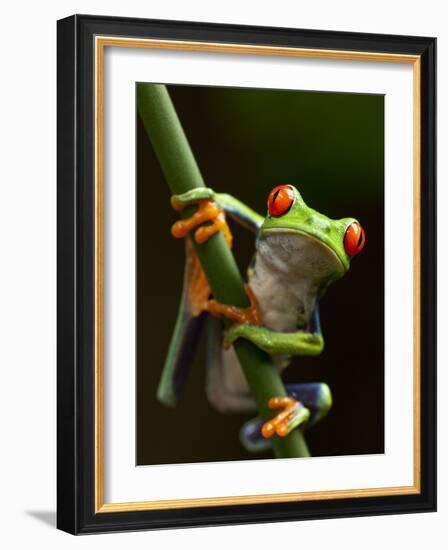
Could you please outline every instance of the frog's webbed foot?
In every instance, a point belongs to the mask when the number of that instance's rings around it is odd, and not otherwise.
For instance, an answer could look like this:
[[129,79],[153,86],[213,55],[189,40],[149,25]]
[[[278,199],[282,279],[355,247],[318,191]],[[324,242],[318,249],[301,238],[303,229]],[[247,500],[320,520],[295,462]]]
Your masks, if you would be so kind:
[[180,220],[174,223],[171,230],[172,235],[177,238],[183,238],[191,231],[197,228],[194,234],[194,239],[198,244],[202,244],[219,231],[223,233],[230,247],[232,243],[232,235],[229,227],[226,221],[224,210],[220,207],[210,198],[186,198],[182,195],[174,195],[171,199],[171,204],[176,211],[181,211],[187,206],[193,204],[198,206],[197,210],[188,218]]
[[[288,396],[295,399],[303,405],[310,413],[309,419],[298,427],[301,429],[308,429],[323,419],[329,411],[332,405],[332,397],[330,389],[326,383],[315,383],[293,384],[286,384],[285,388]],[[240,440],[245,449],[251,452],[264,452],[269,450],[272,446],[272,438],[267,438],[263,436],[262,429],[269,422],[264,422],[260,415],[244,423],[240,431]],[[271,431],[266,426],[266,430]]]
[[291,397],[273,397],[268,401],[268,406],[272,409],[276,409],[283,408],[283,410],[272,419],[264,423],[261,429],[262,436],[267,439],[272,437],[276,433],[278,436],[283,437],[287,436],[292,430],[306,422],[310,416],[310,410],[299,401]]
[[244,324],[251,325],[256,325],[258,326],[262,324],[261,315],[256,297],[252,289],[249,284],[245,284],[245,290],[251,304],[246,308],[241,308],[234,306],[223,304],[213,299],[208,301],[206,305],[205,310],[217,317],[223,316],[230,320],[237,326]]

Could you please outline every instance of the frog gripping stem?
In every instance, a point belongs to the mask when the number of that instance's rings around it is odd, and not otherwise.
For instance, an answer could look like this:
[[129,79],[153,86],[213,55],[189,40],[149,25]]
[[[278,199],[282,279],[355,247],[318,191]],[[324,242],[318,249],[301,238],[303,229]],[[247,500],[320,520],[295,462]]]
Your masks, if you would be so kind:
[[[198,202],[198,209],[189,218],[177,221],[173,225],[171,230],[172,234],[175,238],[183,238],[191,231],[196,228],[194,235],[195,241],[199,244],[203,244],[212,236],[220,231],[223,232],[227,242],[231,247],[232,243],[232,235],[226,221],[224,212],[214,201],[208,200],[202,200]],[[171,204],[175,210],[180,211],[184,209],[185,205],[179,201],[177,196],[171,197]],[[208,225],[201,225],[206,222],[213,222]]]
[[276,433],[279,437],[284,437],[290,433],[295,428],[306,422],[310,416],[310,411],[294,398],[290,397],[274,397],[269,400],[268,405],[271,409],[283,408],[283,411],[279,413],[271,420],[264,423],[261,430],[263,437],[270,438]]
[[[181,195],[191,190],[206,187],[203,179],[165,85],[138,83],[137,88],[137,103],[138,111],[172,194]],[[193,243],[214,297],[219,302],[245,308],[250,306],[241,274],[222,231],[218,228],[203,244],[199,244],[195,239]],[[272,418],[272,411],[267,404],[271,396],[286,396],[286,391],[278,372],[272,365],[271,357],[248,340],[240,339],[233,344],[259,413],[265,422]],[[275,456],[289,458],[310,456],[302,431],[294,430],[285,437],[272,437],[272,445]],[[188,205],[179,212],[182,219],[190,218],[195,211],[195,205]]]
[[[205,309],[214,316],[224,316],[235,324],[244,324],[261,325],[262,323],[260,310],[254,293],[249,284],[245,284],[244,287],[250,301],[250,306],[246,308],[240,308],[220,303],[213,299],[208,301]],[[224,341],[224,347],[230,347],[225,345]]]

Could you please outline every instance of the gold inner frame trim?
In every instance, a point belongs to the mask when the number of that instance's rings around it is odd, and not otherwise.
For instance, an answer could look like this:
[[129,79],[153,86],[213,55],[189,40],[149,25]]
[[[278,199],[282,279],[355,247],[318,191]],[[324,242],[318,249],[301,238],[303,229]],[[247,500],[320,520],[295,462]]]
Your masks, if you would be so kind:
[[[388,53],[263,46],[247,44],[234,44],[188,41],[125,38],[109,36],[96,36],[94,45],[95,65],[95,273],[95,318],[94,322],[95,332],[94,359],[95,377],[95,423],[94,428],[95,446],[95,492],[94,503],[95,513],[103,513],[171,509],[214,506],[321,500],[419,494],[421,489],[421,433],[420,416],[421,398],[420,375],[420,277],[421,261],[420,236],[421,164],[421,133],[420,129],[421,113],[420,87],[421,83],[421,56]],[[106,47],[138,48],[167,50],[293,57],[338,60],[402,63],[413,64],[413,163],[414,235],[413,296],[414,300],[413,401],[413,456],[414,460],[413,485],[407,486],[270,494],[133,502],[105,503],[104,498],[104,51]]]

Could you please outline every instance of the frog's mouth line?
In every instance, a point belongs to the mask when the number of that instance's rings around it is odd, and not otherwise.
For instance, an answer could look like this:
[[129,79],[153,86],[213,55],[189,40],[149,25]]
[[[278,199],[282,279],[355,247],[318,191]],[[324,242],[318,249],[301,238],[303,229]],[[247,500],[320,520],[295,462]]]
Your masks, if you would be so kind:
[[325,243],[325,241],[316,237],[307,231],[289,228],[283,228],[279,227],[277,228],[268,228],[263,230],[264,234],[286,233],[305,236],[319,245],[323,247],[332,255],[336,258],[341,265],[344,271],[348,271],[348,266],[346,261],[342,260],[335,250]]

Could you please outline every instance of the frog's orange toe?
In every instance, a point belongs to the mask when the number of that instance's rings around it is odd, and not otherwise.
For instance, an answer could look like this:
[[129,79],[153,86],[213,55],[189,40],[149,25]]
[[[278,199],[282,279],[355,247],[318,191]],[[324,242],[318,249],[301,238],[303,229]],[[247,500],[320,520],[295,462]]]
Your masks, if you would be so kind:
[[273,423],[269,421],[265,423],[264,423],[261,430],[263,437],[267,439],[272,437],[274,435],[275,431],[275,427]]
[[[285,398],[281,397],[272,397],[268,402],[268,404],[269,408],[274,409],[281,407]],[[286,405],[286,403],[283,404]]]
[[179,220],[172,225],[171,229],[171,233],[173,237],[177,238],[181,238],[185,237],[189,230],[189,226],[186,224],[184,220]]
[[268,405],[271,409],[277,409],[281,408],[284,409],[280,412],[272,419],[263,424],[261,431],[263,437],[270,438],[275,433],[281,437],[285,437],[296,427],[307,421],[309,417],[309,410],[294,398],[285,396],[274,396],[269,400]]
[[289,432],[290,431],[287,425],[282,423],[282,424],[279,425],[276,430],[277,435],[281,437],[285,437]]
[[[232,246],[232,235],[226,221],[224,211],[214,201],[207,199],[198,202],[198,209],[188,218],[180,220],[173,224],[171,231],[172,235],[176,238],[183,238],[191,231],[198,228],[195,232],[194,237],[198,244],[202,244],[215,234],[222,231],[229,245]],[[171,203],[174,209],[180,211],[185,207],[175,195],[171,199]],[[208,225],[201,225],[207,222],[212,222]]]
[[208,301],[206,308],[206,311],[217,317],[222,316],[237,324],[244,324],[261,325],[261,314],[259,308],[258,303],[250,285],[246,284],[245,287],[247,293],[250,301],[250,306],[246,308],[242,308],[221,303],[213,299]]

